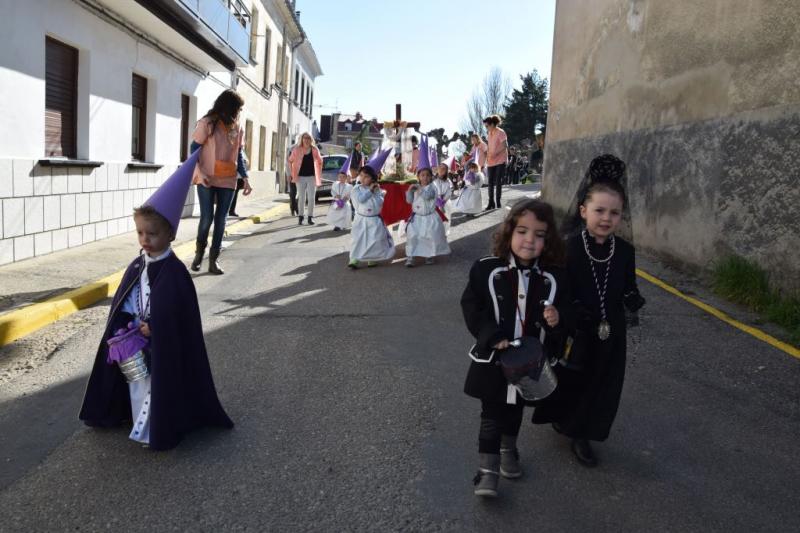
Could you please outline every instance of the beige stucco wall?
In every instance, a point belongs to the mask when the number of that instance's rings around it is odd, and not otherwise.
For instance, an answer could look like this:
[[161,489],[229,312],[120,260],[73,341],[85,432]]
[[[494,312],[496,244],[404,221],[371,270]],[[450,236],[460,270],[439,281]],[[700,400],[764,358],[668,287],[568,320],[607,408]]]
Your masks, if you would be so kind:
[[566,209],[591,158],[603,152],[615,152],[629,163],[628,188],[636,245],[704,268],[726,253],[736,253],[756,260],[770,270],[774,281],[780,286],[797,288],[800,283],[799,192],[800,124],[800,2],[793,0],[559,0],[557,4],[543,195],[559,209]]
[[557,5],[548,140],[555,141],[625,130],[664,126],[722,117],[750,110],[800,103],[800,2],[794,0],[559,0]]

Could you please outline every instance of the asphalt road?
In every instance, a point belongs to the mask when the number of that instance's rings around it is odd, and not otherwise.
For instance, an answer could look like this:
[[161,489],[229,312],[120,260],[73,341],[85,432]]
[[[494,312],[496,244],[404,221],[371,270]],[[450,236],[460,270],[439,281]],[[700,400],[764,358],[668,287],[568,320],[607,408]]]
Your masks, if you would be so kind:
[[[471,341],[463,324],[458,303],[471,262],[488,251],[492,229],[505,213],[501,210],[467,221],[456,219],[451,236],[453,255],[435,265],[406,269],[400,263],[352,272],[345,268],[349,237],[324,224],[298,227],[294,218],[256,226],[251,235],[241,235],[223,254],[226,276],[196,276],[210,358],[221,400],[237,425],[233,431],[208,430],[192,434],[175,450],[158,454],[128,441],[126,429],[104,431],[85,428],[75,419],[102,325],[104,306],[87,311],[75,330],[39,368],[3,384],[0,394],[0,531],[594,531],[800,531],[800,467],[798,463],[800,362],[729,326],[640,279],[640,286],[649,303],[641,315],[642,326],[630,333],[628,374],[619,415],[609,440],[596,448],[602,464],[591,471],[574,462],[567,442],[548,427],[532,426],[527,415],[519,441],[526,475],[519,481],[501,481],[501,498],[482,502],[472,495],[471,479],[476,468],[479,403],[461,393]],[[508,200],[531,192],[520,189],[506,194]]]

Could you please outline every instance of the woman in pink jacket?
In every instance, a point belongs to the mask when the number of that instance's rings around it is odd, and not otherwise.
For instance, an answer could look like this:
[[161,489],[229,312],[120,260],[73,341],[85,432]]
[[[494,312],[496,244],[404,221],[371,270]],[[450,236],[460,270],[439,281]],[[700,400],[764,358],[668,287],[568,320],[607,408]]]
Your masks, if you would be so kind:
[[200,208],[200,217],[197,234],[195,255],[191,265],[192,271],[198,271],[203,258],[212,222],[214,227],[209,255],[209,272],[218,275],[225,273],[218,262],[227,214],[237,187],[237,167],[241,167],[244,177],[243,186],[245,195],[249,195],[252,190],[242,162],[243,131],[239,123],[239,115],[245,101],[233,90],[227,89],[218,96],[209,112],[198,121],[192,137],[192,152],[203,146],[193,177],[192,183],[197,185],[197,195]]
[[501,119],[498,115],[494,114],[484,118],[483,123],[487,130],[488,142],[487,153],[487,173],[488,183],[489,203],[486,209],[501,208],[502,181],[505,174],[508,161],[508,144],[506,132],[500,128]]
[[323,161],[319,151],[310,133],[303,133],[299,142],[292,151],[288,159],[290,166],[292,183],[297,184],[298,194],[298,206],[299,224],[303,223],[306,198],[308,198],[308,225],[314,225],[313,219],[316,193],[316,188],[322,184],[322,165]]

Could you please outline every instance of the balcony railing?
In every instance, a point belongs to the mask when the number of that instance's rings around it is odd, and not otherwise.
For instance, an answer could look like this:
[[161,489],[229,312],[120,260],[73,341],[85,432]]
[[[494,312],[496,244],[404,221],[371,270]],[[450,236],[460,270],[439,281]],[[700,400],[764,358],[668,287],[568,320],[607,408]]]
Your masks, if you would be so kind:
[[179,3],[195,17],[197,21],[214,34],[238,56],[236,63],[241,65],[248,64],[250,42],[250,32],[251,16],[249,11],[241,0],[172,0]]

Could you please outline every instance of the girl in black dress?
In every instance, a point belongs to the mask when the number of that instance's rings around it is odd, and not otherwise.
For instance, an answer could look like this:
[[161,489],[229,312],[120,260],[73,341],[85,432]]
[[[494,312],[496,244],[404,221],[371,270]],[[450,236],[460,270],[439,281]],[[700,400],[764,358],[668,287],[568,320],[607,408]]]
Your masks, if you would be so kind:
[[626,196],[620,181],[624,175],[625,164],[614,156],[604,155],[593,160],[580,196],[578,213],[586,225],[567,240],[567,270],[575,315],[575,328],[564,359],[556,369],[559,381],[557,391],[538,405],[533,416],[533,423],[552,423],[555,430],[572,438],[572,452],[584,466],[595,466],[598,462],[588,441],[606,441],[618,408],[624,379],[626,360],[626,329],[625,310],[635,313],[645,302],[639,294],[635,274],[635,251],[632,245],[615,234],[622,219]]
[[470,354],[473,361],[469,369],[464,388],[465,393],[481,400],[482,409],[479,436],[479,470],[474,480],[476,496],[497,496],[498,477],[517,478],[522,475],[516,443],[523,414],[524,401],[515,387],[508,384],[499,363],[499,352],[509,347],[509,342],[523,336],[536,336],[543,340],[546,353],[554,355],[559,352],[558,333],[566,327],[568,311],[564,306],[569,302],[563,269],[563,242],[557,231],[551,205],[537,200],[524,200],[515,205],[495,234],[494,256],[484,257],[475,262],[471,269],[467,286],[462,296],[461,305],[467,327],[477,341]]

